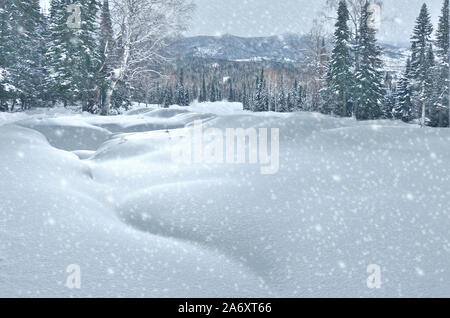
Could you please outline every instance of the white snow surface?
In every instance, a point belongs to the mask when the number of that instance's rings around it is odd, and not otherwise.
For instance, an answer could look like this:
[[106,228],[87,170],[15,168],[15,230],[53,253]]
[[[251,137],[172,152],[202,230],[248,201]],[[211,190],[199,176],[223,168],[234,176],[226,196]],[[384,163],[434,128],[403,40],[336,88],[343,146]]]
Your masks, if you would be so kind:
[[[184,107],[135,109],[123,115],[107,117],[73,113],[63,109],[41,110],[17,114],[0,114],[0,297],[356,297],[450,297],[450,129],[424,128],[391,121],[358,122],[352,119],[340,119],[309,113],[278,114],[272,113],[256,114],[242,111],[239,103],[205,103]],[[226,128],[280,128],[280,171],[273,175],[261,175],[258,165],[196,164],[177,164],[171,160],[172,149],[177,143],[173,137],[181,131],[191,131],[193,122],[202,119],[205,127]],[[67,267],[73,263],[81,268],[81,289],[66,288]],[[372,264],[381,266],[381,289],[367,288],[367,267]]]

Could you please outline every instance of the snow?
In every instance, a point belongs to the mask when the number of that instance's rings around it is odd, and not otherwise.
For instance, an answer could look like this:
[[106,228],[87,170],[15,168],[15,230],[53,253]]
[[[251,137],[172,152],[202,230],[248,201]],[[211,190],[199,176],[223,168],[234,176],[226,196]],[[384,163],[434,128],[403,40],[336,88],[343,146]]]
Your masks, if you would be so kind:
[[[189,107],[174,106],[169,109],[135,109],[123,115],[107,117],[73,113],[59,109],[0,115],[0,194],[0,297],[89,297],[93,296],[164,297],[448,297],[450,293],[450,233],[449,183],[450,129],[423,128],[392,121],[358,122],[352,119],[339,119],[312,113],[274,114],[244,112],[240,103],[196,103]],[[191,131],[197,120],[203,120],[204,128],[280,128],[280,169],[276,175],[262,175],[258,165],[246,164],[237,165],[196,163],[185,164],[172,161],[172,150],[179,145],[178,135]],[[66,288],[67,268],[75,264],[81,269],[81,289]],[[374,263],[381,268],[381,289],[371,289],[367,287],[368,267]]]

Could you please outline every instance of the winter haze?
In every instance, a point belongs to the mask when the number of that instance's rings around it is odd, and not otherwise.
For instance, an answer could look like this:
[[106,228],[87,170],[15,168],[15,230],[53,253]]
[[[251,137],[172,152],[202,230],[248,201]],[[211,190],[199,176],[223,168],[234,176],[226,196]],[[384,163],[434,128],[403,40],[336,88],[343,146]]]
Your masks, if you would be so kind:
[[75,0],[46,1],[0,0],[0,298],[82,297],[219,298],[337,298],[415,298],[450,297],[450,0],[410,1],[386,0],[380,17],[374,0],[338,0],[333,8],[326,8],[326,1],[195,0],[196,9],[189,0]]
[[[188,36],[201,35],[218,35],[229,34],[246,37],[277,35],[281,35],[285,33],[298,33],[303,34],[309,31],[314,18],[323,13],[327,16],[335,16],[325,9],[326,0],[284,0],[280,1],[268,0],[193,0],[197,6]],[[422,4],[427,3],[436,23],[441,4],[441,0],[385,0],[382,14],[382,25],[379,36],[381,41],[402,44],[409,43],[413,23]],[[49,0],[40,0],[43,7],[48,8]]]

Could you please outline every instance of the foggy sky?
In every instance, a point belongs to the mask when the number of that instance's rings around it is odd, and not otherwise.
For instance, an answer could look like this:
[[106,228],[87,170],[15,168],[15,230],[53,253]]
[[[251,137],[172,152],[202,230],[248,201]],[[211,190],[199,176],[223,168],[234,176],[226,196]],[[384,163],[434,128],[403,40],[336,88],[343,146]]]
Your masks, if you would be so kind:
[[[311,26],[314,19],[323,10],[326,0],[193,0],[197,4],[197,8],[189,35],[217,35],[227,33],[242,36],[256,36],[277,35],[285,33],[307,33]],[[419,14],[422,3],[427,3],[436,28],[442,5],[444,0],[384,0],[384,6],[382,12],[382,23],[378,38],[385,42],[409,42],[415,20]],[[329,22],[332,26],[334,22]]]
[[[197,5],[190,30],[186,35],[221,35],[226,33],[241,36],[257,36],[278,35],[286,33],[307,33],[311,26],[313,21],[323,10],[326,0],[193,0]],[[427,3],[432,15],[433,21],[436,29],[443,0],[384,0],[384,5],[382,13],[382,22],[378,37],[381,41],[395,43],[408,43],[415,20],[423,3]],[[41,0],[42,3],[50,0]],[[333,24],[332,20],[329,24]]]

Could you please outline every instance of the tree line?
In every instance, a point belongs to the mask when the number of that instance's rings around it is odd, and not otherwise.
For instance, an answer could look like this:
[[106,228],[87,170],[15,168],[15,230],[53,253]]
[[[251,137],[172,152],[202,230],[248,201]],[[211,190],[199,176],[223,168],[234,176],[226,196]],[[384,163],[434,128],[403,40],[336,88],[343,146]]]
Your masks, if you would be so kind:
[[[426,4],[422,5],[411,39],[411,55],[401,77],[383,70],[382,51],[376,40],[376,30],[370,25],[371,15],[369,2],[362,0],[330,1],[337,10],[335,29],[331,42],[317,22],[308,36],[308,48],[302,61],[296,65],[292,63],[212,61],[205,59],[173,61],[165,57],[164,50],[187,26],[192,7],[186,0],[52,0],[49,15],[42,15],[38,0],[20,1],[0,1],[0,110],[13,110],[17,107],[24,109],[34,106],[69,105],[81,105],[82,110],[94,113],[111,114],[117,109],[128,107],[134,101],[169,106],[173,104],[188,105],[195,100],[200,102],[225,100],[242,103],[244,109],[257,112],[266,111],[288,112],[297,111],[312,111],[344,117],[354,117],[359,120],[390,118],[437,127],[449,127],[449,0],[444,0],[438,26],[435,33]],[[77,22],[73,17],[79,11],[81,24],[77,27],[69,27],[68,22]],[[68,7],[76,3],[79,8]]]
[[161,51],[186,29],[193,6],[188,0],[51,0],[49,15],[42,14],[38,0],[9,0],[0,2],[0,110],[13,110],[17,107],[24,109],[32,107],[54,105],[58,103],[65,105],[81,105],[83,111],[95,113],[110,114],[113,110],[130,104],[135,83],[145,80],[150,81],[154,77],[160,75],[160,67],[166,60]]
[[[354,117],[359,120],[368,120],[386,118],[400,119],[406,122],[418,121],[422,125],[438,127],[446,127],[450,125],[449,115],[449,1],[445,0],[435,36],[436,40],[432,41],[433,27],[427,6],[423,5],[411,38],[412,43],[411,56],[408,60],[404,74],[396,84],[391,73],[383,71],[382,56],[382,48],[377,44],[376,31],[369,22],[371,17],[368,1],[361,6],[359,18],[358,34],[352,33],[349,27],[350,16],[347,1],[339,1],[332,50],[329,57],[326,51],[326,46],[323,39],[317,54],[318,58],[313,61],[316,69],[309,81],[299,83],[286,94],[281,74],[278,95],[278,108],[271,107],[269,100],[275,98],[268,93],[263,71],[257,79],[257,83],[249,98],[246,94],[242,100],[245,109],[256,111],[290,111],[298,109],[305,109],[343,117]],[[296,105],[302,107],[292,107],[290,101],[298,96],[302,96]],[[318,85],[319,89],[307,89]],[[306,97],[303,92],[312,95]]]
[[[288,65],[255,65],[250,72],[244,64],[236,63],[224,69],[218,74],[196,63],[188,73],[181,71],[187,64],[174,66],[172,79],[158,86],[153,102],[167,107],[172,104],[186,105],[197,99],[199,102],[223,100],[242,102],[244,109],[257,112],[264,111],[288,112],[295,111],[312,111],[344,117],[354,117],[359,120],[386,119],[396,119],[437,127],[449,127],[449,1],[444,0],[442,11],[434,40],[432,40],[433,28],[426,4],[423,5],[411,38],[411,55],[407,63],[405,72],[398,78],[395,73],[383,70],[382,56],[383,52],[376,39],[376,30],[370,25],[371,15],[369,1],[354,1],[351,14],[346,1],[338,1],[337,6],[337,16],[333,38],[330,46],[317,25],[311,33],[308,50],[304,59],[299,65],[290,70]],[[228,79],[224,82],[220,81],[224,78]]]

